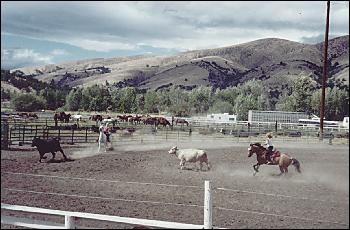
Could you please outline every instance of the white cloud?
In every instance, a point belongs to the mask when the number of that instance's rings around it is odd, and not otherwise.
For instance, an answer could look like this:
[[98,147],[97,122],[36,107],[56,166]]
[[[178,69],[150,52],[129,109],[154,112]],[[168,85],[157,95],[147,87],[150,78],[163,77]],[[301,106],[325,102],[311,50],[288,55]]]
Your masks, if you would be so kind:
[[60,49],[56,49],[52,50],[49,54],[44,54],[37,52],[32,49],[18,48],[14,49],[2,49],[1,52],[1,68],[7,69],[22,68],[20,67],[30,66],[34,66],[38,65],[53,64],[53,59],[57,56],[64,55],[68,53],[64,50]]
[[56,56],[65,55],[69,54],[66,50],[60,49],[54,49],[51,53],[51,55]]
[[116,41],[102,41],[85,39],[80,40],[75,39],[67,41],[67,43],[73,45],[87,50],[91,50],[103,52],[108,52],[114,50],[132,50],[136,48],[136,45],[129,44]]
[[[3,2],[1,10],[1,19],[2,33],[8,33],[70,44],[88,50],[107,52],[114,50],[135,50],[140,43],[149,46],[184,50],[227,46],[267,37],[278,37],[301,42],[304,37],[319,37],[320,33],[324,35],[325,25],[326,1],[263,1],[255,2],[251,1],[207,2],[188,1],[184,2],[134,2]],[[330,34],[344,35],[349,33],[349,3],[345,1],[336,1],[331,4]]]
[[52,56],[43,55],[34,51],[35,50],[27,49],[2,49],[1,52],[1,68],[8,69],[18,68],[26,66],[32,66],[44,64],[48,64],[52,63]]

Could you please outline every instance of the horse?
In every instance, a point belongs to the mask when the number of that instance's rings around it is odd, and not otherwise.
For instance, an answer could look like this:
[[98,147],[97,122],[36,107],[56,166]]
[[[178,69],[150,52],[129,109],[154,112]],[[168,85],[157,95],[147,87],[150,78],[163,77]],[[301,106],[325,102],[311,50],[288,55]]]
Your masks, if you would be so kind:
[[[296,159],[291,157],[287,154],[285,153],[281,153],[277,151],[273,153],[272,160],[273,164],[270,165],[279,165],[279,167],[281,172],[279,175],[285,174],[285,176],[288,172],[288,167],[290,164],[294,165],[297,172],[301,173],[300,164],[300,162]],[[266,148],[265,148],[259,143],[253,143],[255,144],[250,144],[250,146],[248,149],[248,157],[251,157],[254,152],[257,156],[257,164],[253,165],[254,171],[255,171],[253,175],[257,173],[260,166],[267,163],[266,154]]]
[[101,122],[103,119],[102,115],[101,115],[95,114],[97,115],[93,115],[89,117],[90,120],[98,122],[99,120]]
[[176,125],[181,124],[181,125],[186,124],[188,127],[189,123],[184,119],[179,119],[181,118],[177,119],[176,120]]
[[141,116],[135,115],[137,116],[133,117],[132,116],[128,118],[128,122],[132,123],[133,124],[139,124],[141,120]]
[[[107,152],[107,137],[105,133],[104,134],[104,130],[105,126],[104,125],[100,125],[99,130],[98,147],[98,152],[100,152],[101,144],[102,143],[104,143],[105,148],[105,152]],[[112,149],[113,148],[112,143],[112,135],[110,134],[109,138],[110,146],[111,144],[110,149]],[[107,128],[107,125],[106,126]]]
[[68,123],[71,116],[71,114],[67,114],[64,112],[59,112],[61,113],[56,113],[54,114],[55,126],[57,126],[57,123],[59,119],[62,122]]
[[165,118],[161,117],[158,117],[157,120],[158,120],[158,124],[163,125],[163,127],[164,127],[168,126],[166,125],[171,126],[170,122]]
[[117,118],[121,119],[119,120],[123,122],[128,122],[130,117],[132,117],[132,115],[117,115]]
[[148,124],[157,126],[159,124],[159,120],[155,117],[149,117],[144,120],[144,124]]
[[64,121],[66,123],[68,123],[71,116],[71,114],[65,114]]
[[81,121],[83,116],[79,114],[75,114],[71,116],[72,118],[73,119],[77,121]]

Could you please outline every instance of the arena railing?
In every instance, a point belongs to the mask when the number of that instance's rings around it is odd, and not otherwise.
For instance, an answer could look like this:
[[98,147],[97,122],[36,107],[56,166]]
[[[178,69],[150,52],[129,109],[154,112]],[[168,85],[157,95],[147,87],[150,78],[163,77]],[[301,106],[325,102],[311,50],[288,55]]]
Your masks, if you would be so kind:
[[97,214],[57,210],[41,208],[6,204],[1,203],[1,209],[16,211],[35,213],[47,214],[63,216],[65,217],[65,221],[64,225],[57,223],[42,221],[36,221],[32,219],[24,218],[16,218],[12,216],[3,216],[3,211],[1,217],[1,223],[24,227],[32,228],[55,229],[73,229],[77,228],[76,223],[76,218],[92,219],[96,220],[114,222],[135,225],[147,226],[164,228],[177,229],[224,229],[222,228],[213,227],[212,222],[212,190],[210,181],[205,181],[204,204],[204,220],[203,225],[190,224],[174,222],[155,220],[134,218]]

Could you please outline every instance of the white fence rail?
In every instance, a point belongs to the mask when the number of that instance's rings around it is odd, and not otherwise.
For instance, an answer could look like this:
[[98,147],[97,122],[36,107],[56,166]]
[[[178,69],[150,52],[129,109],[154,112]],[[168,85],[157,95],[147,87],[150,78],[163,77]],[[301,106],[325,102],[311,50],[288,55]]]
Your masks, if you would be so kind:
[[31,228],[58,229],[73,229],[77,228],[75,221],[76,218],[80,218],[91,219],[136,225],[148,226],[155,227],[177,229],[213,229],[212,220],[212,205],[211,188],[210,181],[205,181],[204,211],[204,218],[203,225],[200,225],[181,223],[164,221],[134,218],[88,213],[65,211],[48,209],[33,207],[14,205],[12,205],[1,203],[1,209],[26,212],[46,214],[57,215],[65,217],[65,221],[64,225],[51,222],[39,221],[35,221],[31,219],[11,217],[1,215],[1,224],[8,224],[25,227]]

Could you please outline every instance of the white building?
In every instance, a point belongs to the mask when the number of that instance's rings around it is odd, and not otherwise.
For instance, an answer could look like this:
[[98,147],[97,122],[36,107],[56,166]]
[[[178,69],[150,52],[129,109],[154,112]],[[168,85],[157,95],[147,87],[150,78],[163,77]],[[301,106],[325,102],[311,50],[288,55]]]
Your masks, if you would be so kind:
[[232,114],[231,116],[229,113],[222,113],[220,114],[211,114],[207,115],[207,120],[208,122],[217,123],[236,123],[237,121],[237,115]]
[[263,122],[270,122],[287,123],[298,123],[299,119],[308,119],[309,117],[306,113],[302,112],[295,112],[275,111],[265,111],[249,110],[248,115],[248,122],[250,123]]

